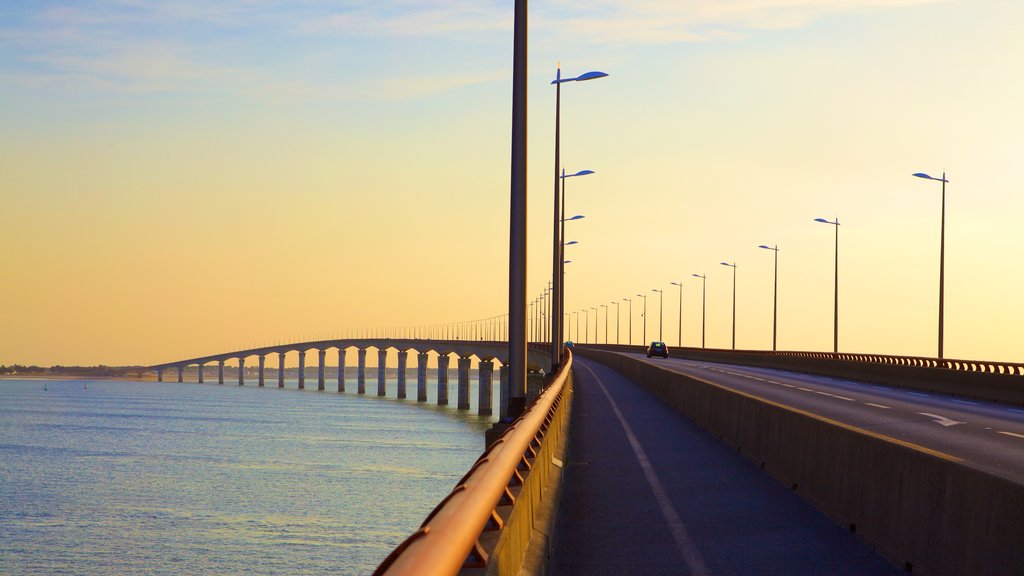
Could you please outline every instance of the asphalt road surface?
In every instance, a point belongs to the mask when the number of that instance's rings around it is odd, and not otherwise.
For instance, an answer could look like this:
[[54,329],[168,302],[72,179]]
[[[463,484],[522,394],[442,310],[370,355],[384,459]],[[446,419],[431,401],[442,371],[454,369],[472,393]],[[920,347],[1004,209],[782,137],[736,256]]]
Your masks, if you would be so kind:
[[[845,529],[841,528],[804,500],[635,383],[601,364],[577,356],[574,360],[574,393],[570,448],[565,464],[566,480],[552,542],[549,570],[556,575],[647,574],[656,575],[737,576],[839,576],[892,575],[903,574]],[[711,368],[660,361],[669,366],[717,375]]]
[[1024,481],[1024,408],[854,381],[778,370],[677,359],[646,358],[645,354],[627,354],[649,363],[865,430],[914,444],[961,460],[964,464],[1017,481]]

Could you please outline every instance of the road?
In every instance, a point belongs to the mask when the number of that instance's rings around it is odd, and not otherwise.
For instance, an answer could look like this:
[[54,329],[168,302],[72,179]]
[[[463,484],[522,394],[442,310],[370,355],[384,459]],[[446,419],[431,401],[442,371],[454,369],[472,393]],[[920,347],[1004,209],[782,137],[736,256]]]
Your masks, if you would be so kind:
[[[565,481],[557,524],[553,534],[549,570],[556,575],[640,574],[713,576],[828,575],[832,576],[895,575],[903,573],[797,495],[635,383],[603,365],[576,356],[570,450],[565,462]],[[708,372],[708,368],[690,367],[674,361],[664,364]]]
[[978,400],[970,400],[849,380],[777,370],[679,359],[646,358],[644,354],[626,354],[652,364],[867,431],[917,445],[961,460],[964,464],[1017,481],[1024,481],[1024,409]]

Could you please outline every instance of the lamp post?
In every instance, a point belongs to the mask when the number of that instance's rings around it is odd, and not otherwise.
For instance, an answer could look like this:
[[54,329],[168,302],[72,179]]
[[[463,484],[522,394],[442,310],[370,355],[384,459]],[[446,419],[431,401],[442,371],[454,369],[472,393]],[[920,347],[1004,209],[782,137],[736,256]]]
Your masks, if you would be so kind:
[[[552,275],[553,279],[554,297],[558,304],[552,317],[551,331],[552,335],[552,360],[553,368],[560,364],[561,354],[561,348],[560,341],[562,337],[561,314],[564,310],[564,303],[562,277],[563,268],[561,262],[565,258],[562,250],[562,244],[564,240],[564,224],[560,228],[561,220],[564,216],[564,169],[560,178],[559,173],[561,167],[560,152],[560,88],[562,83],[592,80],[598,78],[607,77],[606,73],[595,71],[588,72],[579,76],[570,78],[562,78],[561,71],[559,63],[556,72],[556,78],[551,83],[556,86],[556,102],[554,152],[554,185],[553,204],[554,208],[553,253],[552,257],[553,267]],[[560,180],[562,185],[560,194]]]
[[659,341],[663,342],[663,290],[659,289],[652,289],[653,292],[659,293]]
[[646,338],[646,312],[647,308],[646,305],[647,295],[638,293],[637,296],[644,298],[644,305],[642,317],[644,318],[643,325],[643,333],[642,331],[643,336],[642,343],[646,346],[647,339]]
[[613,303],[616,307],[616,342],[615,340],[616,345],[620,344],[620,301],[614,301]]
[[605,304],[600,304],[600,307],[605,309],[605,344],[608,344],[608,306]]
[[735,262],[731,264],[725,262],[721,262],[721,265],[727,266],[733,268],[733,279],[732,302],[732,349],[735,350],[735,336],[736,332],[735,328],[736,324],[736,271],[737,265]]
[[632,299],[628,298],[624,298],[621,300],[629,302],[629,331],[627,341],[628,345],[632,345]]
[[589,308],[595,312],[595,327],[594,344],[599,344],[599,330],[598,326],[599,316],[599,311],[597,307]]
[[938,325],[938,358],[942,359],[944,356],[943,348],[944,332],[944,255],[945,235],[944,231],[945,225],[945,190],[947,181],[945,172],[944,171],[941,178],[934,178],[925,173],[915,173],[913,176],[926,179],[938,181],[942,183],[941,215],[940,236],[940,259],[939,282]]
[[579,312],[574,310],[573,315],[575,316],[576,330],[576,337],[577,341],[578,341],[580,337],[579,324]]
[[[556,306],[555,310],[560,313],[564,311],[565,296],[564,253],[564,247],[576,243],[576,241],[565,243],[565,221],[583,218],[581,216],[565,219],[565,178],[589,175],[595,173],[590,170],[582,170],[568,176],[562,168],[561,177],[556,177],[555,187],[556,191],[556,202],[555,211],[559,226],[556,227],[558,249],[557,258],[560,262],[557,266],[556,274],[557,282],[554,299]],[[560,364],[562,349],[561,343],[564,339],[563,328],[560,324],[556,329],[557,337],[553,337],[553,342],[559,342],[556,346],[557,356],[553,356],[553,365]],[[561,207],[558,206],[558,180],[561,180]],[[558,158],[556,145],[556,176],[558,176]]]
[[815,221],[832,225],[835,227],[835,278],[834,301],[834,353],[838,353],[838,230],[840,224],[837,217],[834,222],[823,218],[816,218]]
[[692,276],[702,279],[702,330],[701,347],[705,348],[706,306],[706,275],[693,273]]
[[516,0],[514,6],[514,29],[510,181],[509,284],[509,330],[508,353],[509,376],[508,403],[510,416],[516,417],[524,410],[527,382],[527,325],[526,320],[527,240],[527,119],[528,39],[528,19],[527,0]]
[[589,312],[586,308],[582,311],[584,315],[584,337],[583,342],[588,344],[589,332]]
[[759,245],[760,248],[774,251],[774,278],[773,301],[773,351],[777,351],[777,286],[778,270],[777,266],[778,262],[778,254],[779,250],[777,245],[770,247],[766,245]]
[[682,282],[671,282],[672,285],[676,285],[679,289],[679,311],[678,328],[677,345],[680,349],[682,346],[681,342],[682,322]]

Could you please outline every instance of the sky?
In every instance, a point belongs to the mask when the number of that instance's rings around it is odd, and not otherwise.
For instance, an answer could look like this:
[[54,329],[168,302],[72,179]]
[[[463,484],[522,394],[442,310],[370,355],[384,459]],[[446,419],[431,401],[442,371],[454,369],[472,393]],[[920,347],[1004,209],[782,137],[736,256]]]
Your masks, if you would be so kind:
[[[512,1],[123,1],[0,2],[0,364],[89,365],[151,364],[281,342],[346,335],[377,327],[425,325],[486,318],[507,312],[512,38]],[[831,351],[836,229],[813,218],[839,219],[839,351],[926,356],[936,355],[941,186],[911,173],[946,174],[945,356],[1024,363],[1023,179],[1018,174],[1024,154],[1024,4],[1016,0],[558,0],[531,3],[529,73],[529,295],[534,299],[550,280],[555,72],[560,61],[565,77],[600,69],[608,78],[562,85],[562,150],[565,170],[593,169],[596,174],[567,181],[567,212],[586,216],[567,225],[567,311],[598,308],[602,342],[607,304],[611,340],[626,338],[631,297],[634,342],[641,343],[643,295],[647,295],[646,337],[678,345],[681,282],[683,345],[700,345],[702,284],[692,273],[706,274],[706,346],[731,347],[732,271],[719,262],[736,262],[736,348],[772,348],[773,254],[757,245],[778,245],[778,349]]]

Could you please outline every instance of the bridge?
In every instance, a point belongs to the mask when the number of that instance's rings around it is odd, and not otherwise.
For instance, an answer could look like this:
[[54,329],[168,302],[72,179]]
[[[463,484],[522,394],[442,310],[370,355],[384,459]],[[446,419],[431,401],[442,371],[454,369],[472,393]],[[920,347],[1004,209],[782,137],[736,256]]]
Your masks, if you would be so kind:
[[[206,364],[217,364],[217,384],[225,384],[225,365],[233,361],[237,363],[237,385],[245,386],[246,360],[255,357],[257,361],[257,386],[262,387],[266,385],[267,356],[276,356],[277,387],[285,388],[285,356],[291,352],[298,355],[298,389],[305,389],[307,353],[314,351],[317,355],[317,391],[326,390],[328,352],[333,350],[336,355],[335,373],[338,392],[346,392],[346,361],[349,349],[355,349],[357,360],[357,394],[366,394],[368,350],[377,350],[376,396],[386,396],[386,373],[389,350],[397,353],[397,398],[407,399],[407,377],[409,352],[414,352],[417,358],[416,402],[427,402],[428,366],[436,363],[436,403],[445,406],[449,404],[449,363],[454,354],[457,364],[457,408],[469,410],[472,361],[477,360],[478,405],[477,414],[492,415],[495,362],[499,363],[498,415],[504,417],[508,412],[508,400],[523,402],[524,397],[508,391],[508,343],[492,341],[365,338],[361,339],[336,339],[293,343],[243,350],[169,362],[148,367],[157,374],[157,381],[164,382],[164,372],[175,371],[179,383],[185,381],[185,372],[195,366],[197,383],[203,383]],[[548,356],[536,348],[528,352],[529,365],[539,368],[551,362]]]
[[[151,367],[160,376],[172,370],[182,382],[186,368],[195,367],[201,383],[204,365],[216,363],[219,384],[224,384],[224,362],[238,362],[238,385],[245,385],[245,360],[257,358],[259,386],[265,385],[266,356],[277,355],[277,387],[284,387],[284,354],[299,353],[298,387],[304,388],[306,353],[317,350],[317,390],[326,390],[327,352],[336,353],[337,392],[345,392],[346,351],[356,349],[358,394],[366,393],[366,353],[377,350],[377,395],[384,396],[389,350],[397,359],[398,398],[406,398],[408,352],[416,352],[416,402],[426,402],[429,365],[436,365],[437,404],[447,405],[449,357],[457,357],[457,408],[470,410],[471,365],[477,360],[478,414],[489,415],[496,396],[498,422],[480,459],[415,533],[379,567],[380,574],[528,573],[829,574],[1018,574],[1024,567],[1024,396],[1024,364],[859,354],[680,349],[669,359],[646,359],[634,345],[578,345],[559,371],[528,393],[530,403],[519,415],[508,381],[507,342],[494,341],[361,338],[314,341],[250,349],[165,363]],[[528,355],[534,369],[548,365],[547,343],[532,343]],[[494,362],[501,363],[495,395]]]

